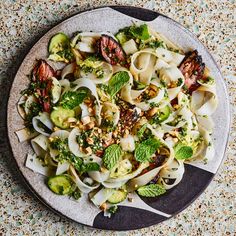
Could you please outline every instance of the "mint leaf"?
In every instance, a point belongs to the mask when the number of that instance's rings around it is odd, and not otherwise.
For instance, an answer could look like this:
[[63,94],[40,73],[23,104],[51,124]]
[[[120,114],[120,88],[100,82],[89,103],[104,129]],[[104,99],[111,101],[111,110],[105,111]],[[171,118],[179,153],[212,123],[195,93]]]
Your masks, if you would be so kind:
[[103,158],[103,163],[105,167],[109,170],[113,168],[117,163],[120,160],[122,153],[121,147],[117,144],[113,144],[109,146],[105,149],[105,152]]
[[135,150],[135,154],[134,154],[137,161],[142,162],[151,161],[151,156],[156,152],[160,145],[160,143],[157,139],[153,138],[150,138],[138,144]]
[[183,144],[180,143],[176,145],[174,149],[175,153],[175,158],[178,159],[186,159],[191,158],[193,154],[193,150],[192,147],[183,145]]
[[77,106],[81,104],[83,101],[88,95],[88,90],[86,89],[81,89],[77,91],[68,91],[63,94],[61,99],[60,104],[63,108],[68,109],[73,109]]
[[143,186],[139,188],[138,187],[138,191],[137,189],[139,195],[141,196],[148,197],[154,197],[164,194],[166,191],[163,186],[156,184],[148,184],[150,185]]
[[144,25],[137,26],[133,25],[135,26],[131,26],[129,30],[132,35],[136,38],[143,40],[146,40],[150,38],[149,31],[148,33],[148,28],[146,24],[142,24]]
[[122,71],[118,72],[114,75],[112,77],[109,81],[108,84],[108,90],[110,94],[112,97],[118,93],[121,88],[127,84],[129,80],[129,76],[127,72],[125,71]]

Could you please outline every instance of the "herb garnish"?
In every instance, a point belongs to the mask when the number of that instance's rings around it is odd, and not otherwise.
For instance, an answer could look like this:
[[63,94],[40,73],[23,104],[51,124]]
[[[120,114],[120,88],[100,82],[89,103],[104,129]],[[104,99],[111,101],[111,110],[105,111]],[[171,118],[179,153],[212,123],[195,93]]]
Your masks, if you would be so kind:
[[166,191],[162,185],[156,184],[148,184],[150,185],[143,186],[139,188],[138,189],[137,191],[140,196],[149,197],[154,197],[164,194]]
[[151,156],[156,152],[160,145],[160,141],[155,138],[149,138],[140,143],[138,143],[135,149],[135,159],[140,162],[152,161],[151,160]]

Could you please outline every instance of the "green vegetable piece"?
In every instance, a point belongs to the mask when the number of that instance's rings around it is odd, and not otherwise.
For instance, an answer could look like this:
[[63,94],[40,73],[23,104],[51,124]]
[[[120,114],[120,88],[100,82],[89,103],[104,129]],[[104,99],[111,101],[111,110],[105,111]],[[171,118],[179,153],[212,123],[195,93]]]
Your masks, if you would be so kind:
[[142,162],[151,161],[151,156],[156,152],[160,145],[160,141],[154,138],[150,138],[138,144],[135,150],[135,154],[134,154],[137,161]]
[[82,164],[78,170],[80,173],[80,174],[85,173],[91,171],[99,171],[100,169],[100,167],[98,163],[94,162],[89,162],[91,163]]
[[120,159],[122,154],[122,150],[120,146],[117,144],[113,144],[109,146],[105,149],[105,152],[103,158],[103,163],[106,168],[110,170],[115,166]]
[[48,50],[50,54],[55,54],[59,52],[64,50],[66,47],[67,49],[70,42],[70,41],[69,37],[66,34],[62,33],[58,33],[52,37],[49,42]]
[[84,99],[88,96],[88,90],[86,89],[81,89],[77,91],[68,91],[63,94],[61,99],[60,104],[63,108],[68,109],[73,109],[82,103]]
[[73,183],[71,179],[68,176],[64,175],[60,175],[52,177],[49,178],[47,183],[50,190],[59,195],[66,195],[70,193],[71,193],[71,191]]
[[112,204],[117,204],[125,200],[127,196],[128,192],[123,190],[115,190],[115,192],[108,198],[108,202]]
[[142,24],[144,25],[136,26],[135,25],[130,27],[130,32],[134,37],[139,39],[142,40],[146,40],[150,38],[150,35],[148,30],[148,26],[146,24]]
[[112,206],[108,209],[108,211],[109,213],[114,214],[115,214],[118,209],[118,206],[116,205]]
[[152,41],[147,45],[152,48],[157,48],[161,47],[164,48],[164,44],[163,41],[161,41],[155,40],[157,41]]
[[180,143],[176,145],[174,149],[175,153],[175,158],[181,160],[187,159],[191,158],[193,154],[193,150],[192,147],[183,145],[183,144]]
[[51,119],[54,124],[58,127],[65,129],[69,128],[69,123],[67,122],[68,118],[74,117],[75,116],[75,112],[72,110],[65,109],[62,107],[55,107],[50,116]]
[[139,139],[143,139],[141,138],[143,137],[145,130],[146,132],[147,124],[143,124],[145,125],[141,125],[143,126],[138,130],[137,135]]
[[148,184],[150,185],[143,186],[139,188],[138,189],[137,191],[140,196],[147,197],[154,197],[164,194],[166,191],[162,185],[154,184]]
[[128,72],[124,71],[119,71],[121,72],[118,72],[114,75],[112,77],[109,81],[108,84],[108,90],[110,94],[112,97],[116,95],[120,90],[121,88],[127,84],[129,80],[129,76]]
[[150,119],[150,124],[159,124],[166,120],[169,116],[171,111],[170,112],[170,108],[169,106],[165,106],[164,108],[159,109],[157,113]]
[[141,90],[145,88],[146,88],[147,85],[144,84],[138,81],[134,80],[134,89],[137,90]]
[[68,63],[74,59],[74,55],[71,50],[70,41],[69,37],[63,33],[57,33],[57,34],[53,36],[50,40],[48,48],[49,54],[49,60],[58,61]]
[[72,193],[72,197],[73,196],[75,200],[79,200],[81,197],[81,193],[79,189],[77,187],[76,190]]
[[125,33],[126,32],[121,31],[119,32],[114,36],[118,39],[118,40],[120,44],[122,44],[126,42],[127,41],[128,41],[127,37]]

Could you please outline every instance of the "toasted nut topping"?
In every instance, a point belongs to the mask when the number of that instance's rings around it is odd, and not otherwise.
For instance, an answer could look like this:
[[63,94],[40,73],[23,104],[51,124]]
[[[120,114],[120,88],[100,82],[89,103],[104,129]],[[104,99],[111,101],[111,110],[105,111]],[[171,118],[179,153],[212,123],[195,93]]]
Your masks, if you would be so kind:
[[157,113],[158,109],[157,107],[154,107],[147,112],[148,114],[148,116],[153,116]]
[[94,144],[94,140],[92,138],[88,138],[86,139],[88,143],[89,144]]
[[129,197],[128,196],[128,201],[131,202],[135,201],[134,200],[133,198]]
[[177,104],[173,105],[174,110],[175,109],[178,109],[180,106]]
[[75,123],[70,123],[70,128],[72,128],[76,127]]
[[56,131],[60,130],[60,128],[56,127],[54,127],[53,130]]
[[77,119],[73,117],[71,117],[67,119],[67,122],[71,123],[75,122],[73,123],[77,122]]
[[85,149],[88,155],[91,155],[92,154],[92,150],[91,147],[88,147]]
[[104,211],[107,209],[107,204],[105,203],[103,203],[100,207],[101,210]]
[[90,106],[88,109],[89,114],[90,113],[94,112],[93,111],[93,110]]
[[102,173],[103,171],[103,173],[107,171],[107,169],[106,168],[102,166],[100,169]]
[[95,125],[95,122],[89,122],[86,126],[86,130],[88,129],[92,129]]
[[178,138],[174,138],[173,140],[176,144],[178,142]]
[[53,137],[49,137],[49,141],[51,142],[55,139]]

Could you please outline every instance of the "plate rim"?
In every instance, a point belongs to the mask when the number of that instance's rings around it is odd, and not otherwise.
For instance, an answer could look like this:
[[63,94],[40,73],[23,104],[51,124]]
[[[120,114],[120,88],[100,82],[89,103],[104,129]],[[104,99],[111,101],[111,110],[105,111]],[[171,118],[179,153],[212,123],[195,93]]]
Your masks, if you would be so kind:
[[[6,111],[7,121],[7,141],[9,145],[12,156],[17,167],[17,170],[26,186],[37,199],[45,206],[60,217],[65,218],[72,222],[76,222],[78,224],[86,226],[92,229],[96,229],[110,231],[127,231],[140,229],[145,228],[152,226],[157,225],[165,221],[170,219],[189,207],[193,202],[199,198],[201,194],[203,194],[212,181],[216,174],[218,173],[219,169],[226,158],[226,151],[228,146],[230,133],[231,129],[232,115],[230,105],[230,101],[227,84],[216,61],[208,49],[197,37],[197,36],[178,22],[171,18],[157,11],[141,7],[132,6],[126,5],[103,5],[101,6],[88,8],[77,12],[70,15],[60,20],[55,24],[40,35],[41,36],[29,44],[31,45],[25,52],[21,62],[17,68],[16,72],[12,78],[13,78],[9,92],[8,96],[7,107],[6,106],[7,112]],[[110,8],[119,12],[125,15],[130,16],[130,15],[124,12],[131,9],[141,12],[145,11],[150,12],[157,15],[156,18],[159,16],[164,16],[162,17],[167,18],[178,27],[185,31],[188,34],[196,41],[202,45],[204,49],[208,54],[211,58],[217,69],[222,81],[223,88],[225,92],[225,97],[227,105],[228,115],[228,122],[227,131],[226,144],[224,148],[223,156],[217,169],[208,180],[204,187],[186,204],[179,210],[177,211],[168,218],[158,223],[153,224],[148,226],[140,227],[135,227],[131,229],[123,229],[115,230],[107,229],[96,227],[79,222],[65,215],[61,212],[55,209],[46,202],[43,197],[38,194],[33,187],[29,182],[22,172],[20,167],[13,153],[13,148],[11,144],[11,139],[9,133],[9,104],[10,96],[12,93],[13,85],[14,81],[18,74],[19,69],[23,64],[25,59],[28,55],[33,47],[50,31],[52,30],[60,24],[74,17],[83,13],[88,13],[94,10],[101,9],[104,8]],[[141,18],[141,21],[149,22],[153,21],[146,21]]]

